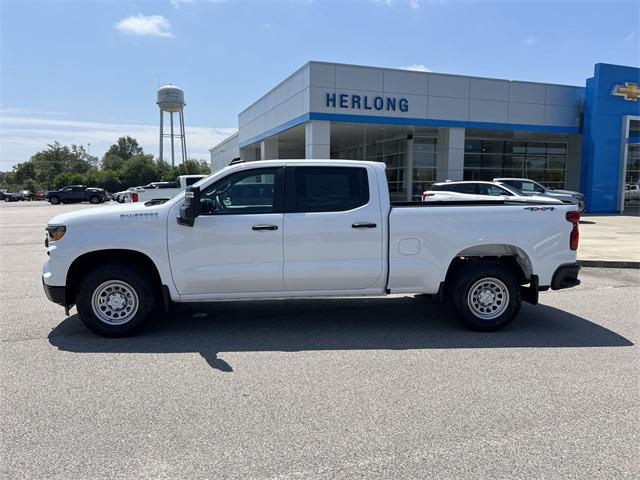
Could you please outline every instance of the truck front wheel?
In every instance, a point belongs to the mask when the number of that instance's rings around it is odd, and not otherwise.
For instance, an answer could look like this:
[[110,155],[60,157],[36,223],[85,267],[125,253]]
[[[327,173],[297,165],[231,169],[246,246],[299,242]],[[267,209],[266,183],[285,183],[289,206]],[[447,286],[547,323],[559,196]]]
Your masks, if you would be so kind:
[[94,195],[95,196],[91,196],[89,200],[91,204],[96,204],[100,203],[100,198],[98,196]]
[[95,269],[82,279],[76,299],[76,304],[80,318],[89,329],[100,335],[108,337],[123,337],[133,335],[142,329],[148,323],[156,304],[157,290],[150,278],[137,268],[123,265],[109,265]]
[[520,309],[522,301],[518,280],[512,269],[502,263],[495,261],[473,261],[458,270],[453,280],[453,302],[459,317],[465,325],[474,330],[481,331],[494,331],[504,328],[516,317]]
[[56,205],[60,203],[60,201],[58,197],[52,196],[54,197],[50,197],[49,201],[51,205]]

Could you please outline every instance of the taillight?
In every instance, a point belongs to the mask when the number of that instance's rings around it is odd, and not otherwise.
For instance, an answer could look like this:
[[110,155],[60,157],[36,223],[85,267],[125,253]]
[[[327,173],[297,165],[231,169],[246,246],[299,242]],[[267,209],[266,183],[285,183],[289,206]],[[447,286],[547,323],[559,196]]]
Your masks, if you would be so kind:
[[138,194],[134,192],[132,193],[131,194],[131,202],[138,202],[139,198]]
[[577,211],[570,211],[566,213],[566,217],[567,221],[571,222],[573,226],[572,230],[570,234],[570,250],[577,250],[579,241],[579,229],[580,213]]
[[426,201],[427,197],[435,196],[434,195],[434,193],[426,193],[426,192],[422,194],[422,201]]

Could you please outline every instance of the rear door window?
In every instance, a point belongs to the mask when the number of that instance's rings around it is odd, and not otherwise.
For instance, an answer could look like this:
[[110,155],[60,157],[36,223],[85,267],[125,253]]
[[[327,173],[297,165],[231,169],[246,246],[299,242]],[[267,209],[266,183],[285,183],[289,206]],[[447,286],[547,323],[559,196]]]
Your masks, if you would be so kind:
[[367,204],[369,200],[369,188],[366,168],[355,167],[296,167],[293,172],[293,178],[289,181],[289,185],[293,186],[295,190],[293,201],[288,201],[289,210],[297,212],[329,212],[348,211]]

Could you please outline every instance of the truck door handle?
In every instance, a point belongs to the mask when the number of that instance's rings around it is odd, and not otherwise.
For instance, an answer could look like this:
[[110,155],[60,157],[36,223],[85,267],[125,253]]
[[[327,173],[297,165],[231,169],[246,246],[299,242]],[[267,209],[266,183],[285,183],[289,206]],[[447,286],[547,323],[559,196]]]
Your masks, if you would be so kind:
[[363,228],[367,228],[372,229],[370,228],[375,228],[378,226],[374,223],[366,222],[357,222],[353,224],[352,223],[352,228],[356,229]]
[[274,225],[264,224],[260,224],[252,226],[252,230],[256,231],[271,230],[277,230],[279,226]]

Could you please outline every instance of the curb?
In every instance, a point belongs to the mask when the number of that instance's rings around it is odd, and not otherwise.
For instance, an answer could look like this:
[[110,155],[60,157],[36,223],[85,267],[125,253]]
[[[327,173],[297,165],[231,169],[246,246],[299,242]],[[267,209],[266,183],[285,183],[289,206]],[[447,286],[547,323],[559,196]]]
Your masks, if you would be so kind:
[[617,261],[595,260],[577,260],[581,263],[582,267],[610,268],[635,269],[640,269],[640,262],[634,261]]

